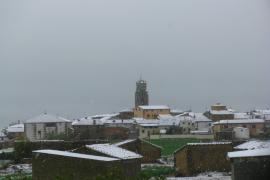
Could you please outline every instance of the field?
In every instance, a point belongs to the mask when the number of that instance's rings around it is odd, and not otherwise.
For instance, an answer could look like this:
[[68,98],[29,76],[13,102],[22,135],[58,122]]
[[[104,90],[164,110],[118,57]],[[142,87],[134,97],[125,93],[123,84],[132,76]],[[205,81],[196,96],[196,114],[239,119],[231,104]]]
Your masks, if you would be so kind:
[[196,142],[200,142],[202,140],[196,139],[188,138],[178,138],[176,139],[172,138],[170,139],[154,139],[150,140],[150,142],[157,145],[162,147],[162,154],[163,156],[172,155],[174,151],[180,148],[188,143]]

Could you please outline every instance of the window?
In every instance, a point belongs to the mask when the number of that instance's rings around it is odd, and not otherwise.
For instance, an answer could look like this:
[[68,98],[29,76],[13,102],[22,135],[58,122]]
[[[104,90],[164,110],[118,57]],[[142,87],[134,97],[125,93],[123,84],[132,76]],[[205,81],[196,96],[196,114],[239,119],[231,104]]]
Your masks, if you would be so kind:
[[243,125],[244,128],[246,128],[246,125]]
[[252,125],[252,128],[256,128],[256,125]]
[[143,128],[141,131],[143,134],[145,132]]

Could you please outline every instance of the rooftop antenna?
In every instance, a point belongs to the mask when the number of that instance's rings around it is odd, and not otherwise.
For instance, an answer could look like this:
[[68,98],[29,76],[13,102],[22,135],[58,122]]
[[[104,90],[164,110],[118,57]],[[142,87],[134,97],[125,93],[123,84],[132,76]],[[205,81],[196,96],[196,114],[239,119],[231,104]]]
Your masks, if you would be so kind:
[[46,111],[45,109],[43,113],[46,115],[47,113],[47,109]]

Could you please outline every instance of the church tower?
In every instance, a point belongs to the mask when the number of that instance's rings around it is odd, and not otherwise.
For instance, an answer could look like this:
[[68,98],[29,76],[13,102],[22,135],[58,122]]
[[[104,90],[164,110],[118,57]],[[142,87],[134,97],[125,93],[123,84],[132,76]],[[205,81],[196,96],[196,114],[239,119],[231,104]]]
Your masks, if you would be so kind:
[[135,100],[135,107],[142,105],[148,105],[149,101],[148,99],[147,84],[145,80],[143,80],[140,78],[141,79],[137,81],[136,84]]

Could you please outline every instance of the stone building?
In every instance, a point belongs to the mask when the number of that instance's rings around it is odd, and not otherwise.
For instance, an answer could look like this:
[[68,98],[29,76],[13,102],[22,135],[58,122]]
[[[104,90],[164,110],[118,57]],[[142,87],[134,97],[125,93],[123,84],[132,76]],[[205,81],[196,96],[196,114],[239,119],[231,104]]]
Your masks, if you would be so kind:
[[189,143],[185,146],[179,149],[174,152],[174,164],[178,175],[187,176],[194,175],[202,172],[211,171],[219,171],[221,172],[230,171],[230,163],[228,159],[226,158],[227,156],[227,152],[231,152],[233,148],[231,143],[227,142],[213,142],[211,143]]
[[[241,120],[223,120],[213,123],[213,133],[215,138],[217,139],[217,135],[218,133],[226,131],[228,128],[231,132],[233,130],[233,128],[239,127],[248,128],[249,130],[250,137],[255,137],[260,135],[264,133],[265,124],[265,120],[261,119],[243,119]],[[230,130],[231,128],[232,130]]]
[[149,103],[147,88],[147,84],[145,80],[140,79],[140,81],[139,79],[136,83],[135,101],[135,109],[137,106],[144,105],[148,105]]
[[72,124],[74,135],[74,139],[80,140],[87,139],[118,139],[137,138],[138,134],[134,121],[129,119],[127,120],[113,119],[92,119],[91,117],[87,117],[79,120],[74,121]]
[[234,113],[228,110],[226,106],[219,103],[218,103],[214,105],[212,105],[210,110],[205,112],[204,115],[208,117],[210,119],[214,121],[225,120],[230,119],[234,119]]
[[132,119],[134,116],[134,111],[131,109],[123,109],[125,110],[121,110],[119,113],[119,119]]
[[230,152],[228,154],[228,158],[230,159],[231,163],[232,176],[232,180],[269,180],[270,178],[270,149],[269,147],[267,148],[257,148],[249,150]]
[[68,135],[69,131],[71,127],[71,121],[61,117],[44,113],[36,117],[32,118],[28,120],[24,123],[24,128],[26,139],[30,141],[40,140],[44,140],[50,138],[50,139],[58,135]]
[[142,118],[147,119],[157,119],[160,114],[170,114],[170,108],[168,106],[162,105],[152,105],[148,106],[149,105],[145,106],[137,106],[134,110],[134,117]]
[[76,179],[85,180],[94,180],[98,178],[124,179],[125,176],[124,171],[124,167],[120,159],[116,158],[83,154],[69,152],[65,151],[51,150],[38,150],[33,152],[32,163],[32,173],[33,180],[48,180],[59,179],[72,180]]
[[143,157],[141,160],[142,163],[153,163],[157,162],[157,160],[161,158],[161,147],[144,140],[140,139],[129,139],[115,144],[115,145],[127,150],[138,153],[139,154],[143,156]]
[[124,166],[123,173],[126,177],[137,177],[141,169],[141,160],[142,156],[138,154],[115,145],[111,144],[93,144],[91,145],[87,145],[84,147],[74,151],[76,152],[90,154],[101,156],[110,157],[120,159],[123,166]]

